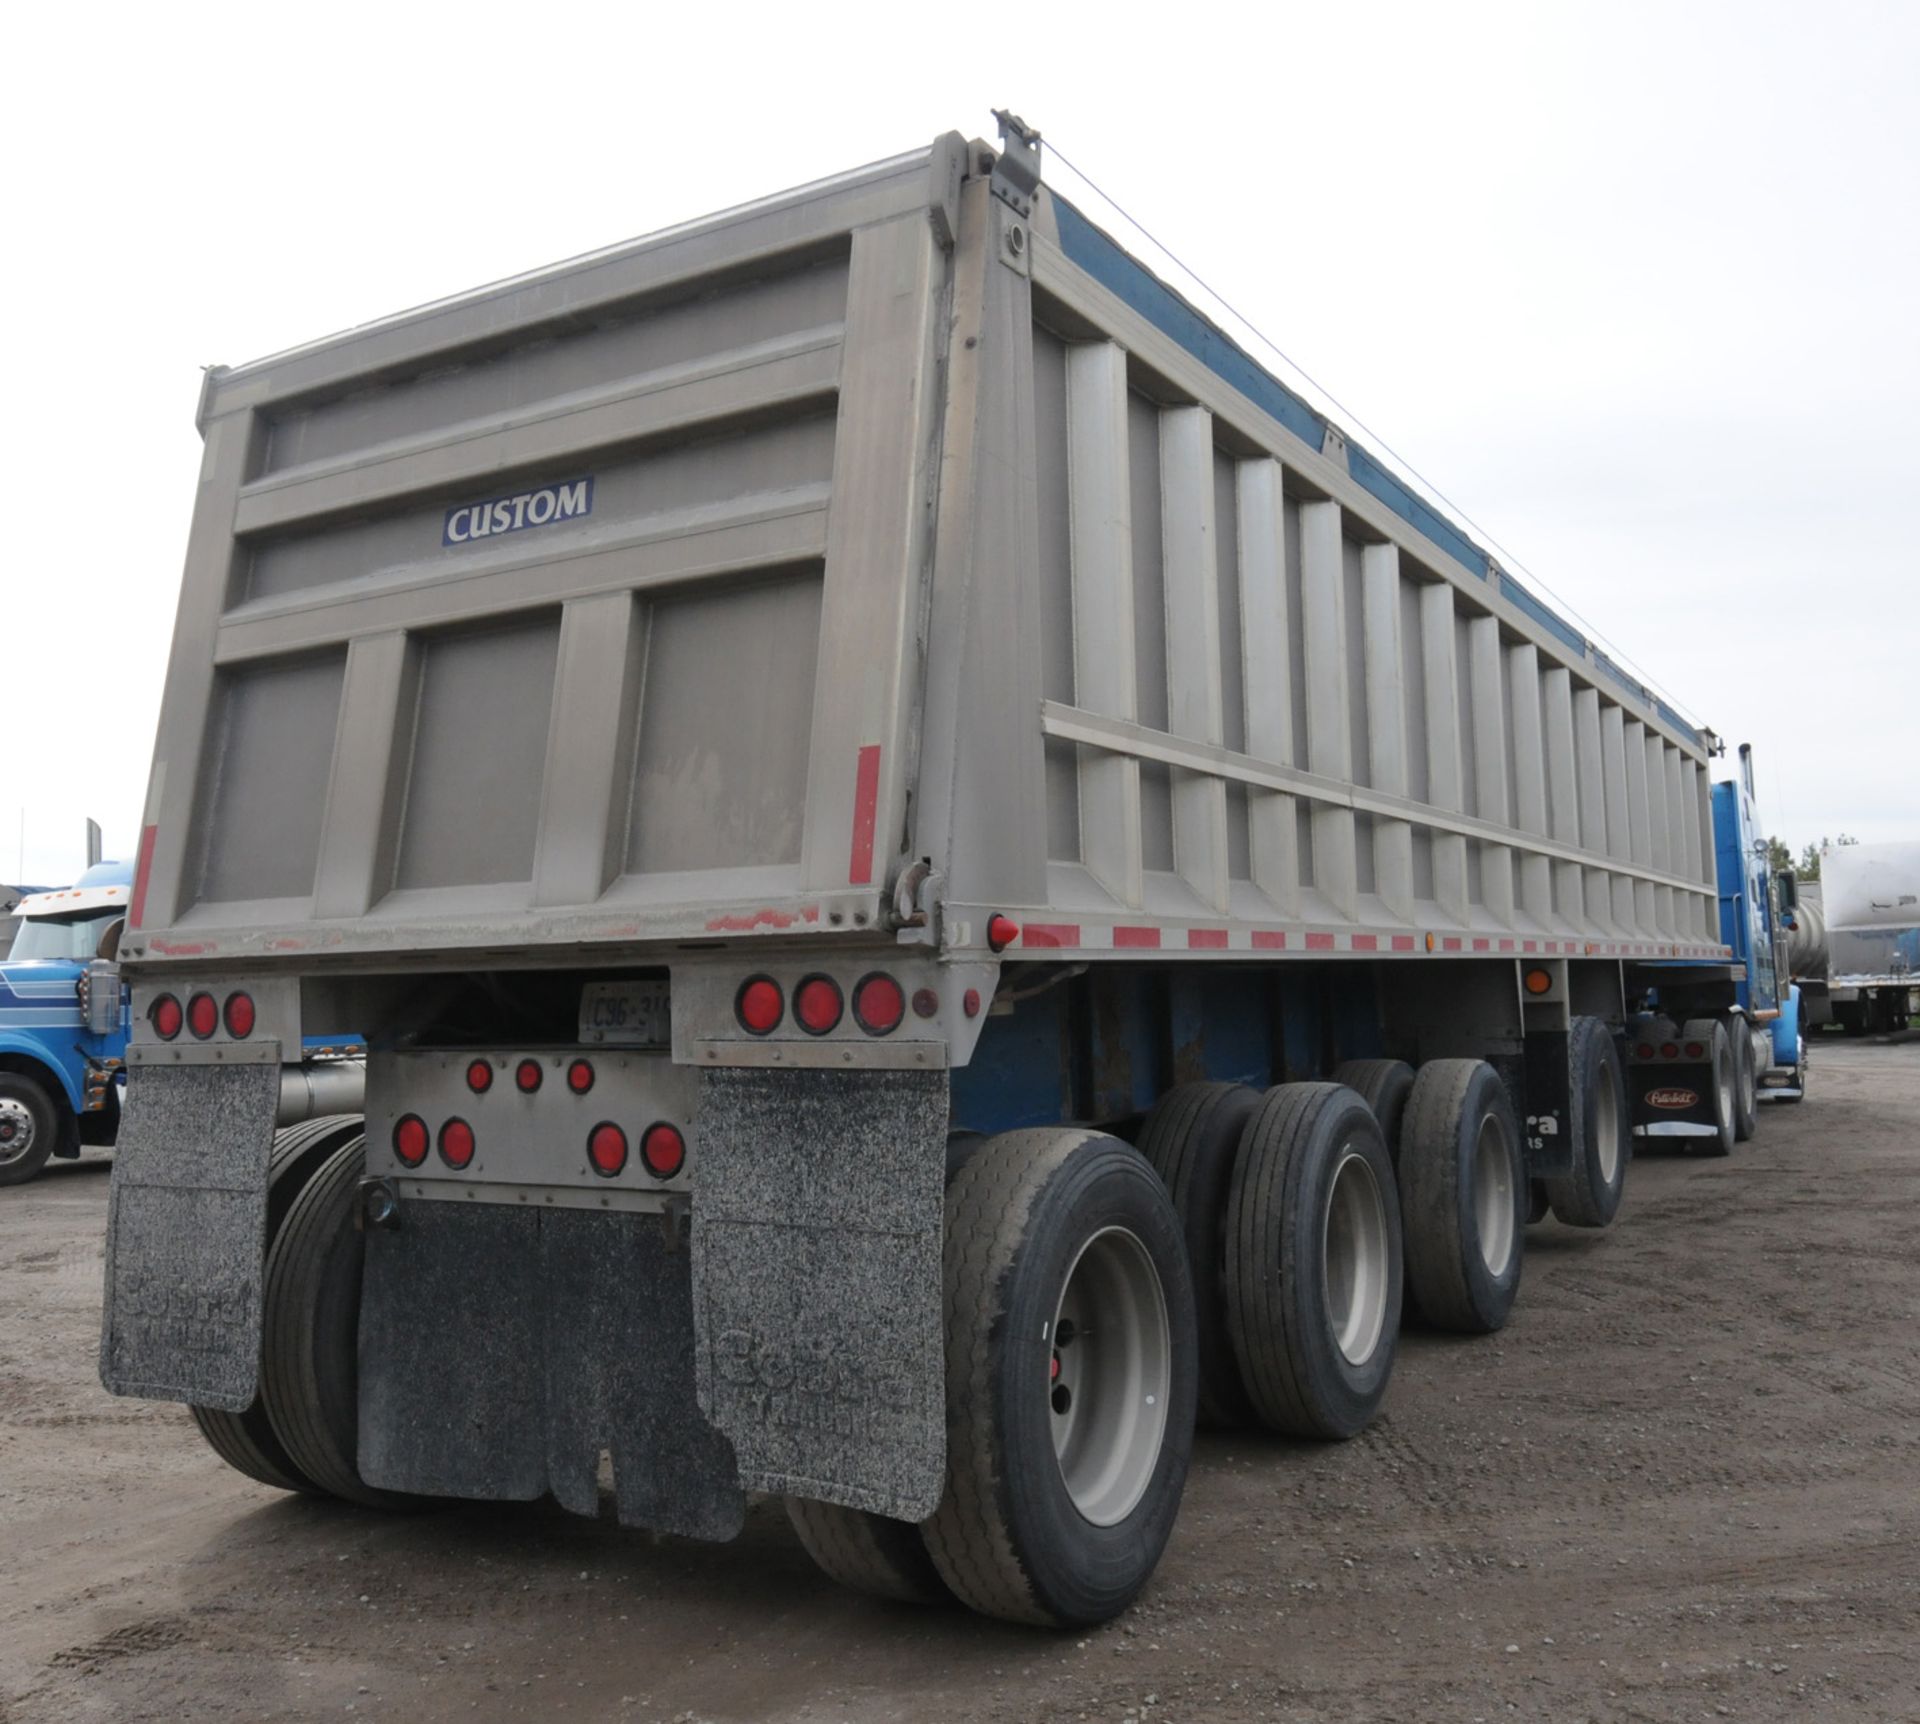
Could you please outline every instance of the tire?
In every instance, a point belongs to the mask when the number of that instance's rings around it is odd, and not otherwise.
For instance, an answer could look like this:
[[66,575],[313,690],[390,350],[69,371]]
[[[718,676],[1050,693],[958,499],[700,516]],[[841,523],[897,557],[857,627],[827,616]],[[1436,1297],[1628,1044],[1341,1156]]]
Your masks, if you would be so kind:
[[1400,1211],[1393,1169],[1378,1122],[1356,1091],[1334,1084],[1296,1082],[1271,1089],[1246,1127],[1234,1173],[1227,1215],[1229,1329],[1244,1385],[1263,1426],[1278,1433],[1326,1439],[1349,1438],[1370,1423],[1384,1396],[1396,1352],[1403,1269]]
[[1420,1067],[1404,1125],[1400,1184],[1406,1235],[1406,1271],[1411,1293],[1424,1319],[1437,1327],[1462,1333],[1489,1334],[1505,1326],[1519,1287],[1528,1201],[1528,1181],[1518,1124],[1500,1074],[1482,1060],[1432,1060]]
[[1415,1076],[1413,1068],[1404,1061],[1379,1059],[1347,1061],[1338,1066],[1332,1074],[1332,1081],[1355,1090],[1369,1105],[1381,1127],[1391,1161],[1397,1171],[1399,1165],[1400,1135],[1407,1101],[1412,1092]]
[[1752,1031],[1746,1017],[1735,1015],[1728,1019],[1726,1025],[1734,1061],[1735,1080],[1734,1133],[1736,1142],[1747,1142],[1754,1137],[1757,1124],[1757,1076]]
[[357,1472],[357,1331],[364,1238],[356,1224],[355,1208],[365,1161],[364,1137],[357,1135],[333,1151],[294,1199],[267,1256],[260,1397],[272,1429],[297,1472],[321,1492],[369,1507],[395,1509],[415,1506],[417,1500],[373,1488]]
[[[1108,1620],[1126,1607],[1153,1573],[1176,1517],[1189,1465],[1195,1397],[1193,1296],[1178,1217],[1159,1177],[1135,1149],[1097,1131],[1055,1128],[1001,1133],[975,1152],[947,1192],[944,1242],[947,1477],[941,1504],[920,1530],[943,1581],[962,1602],[991,1617],[1054,1626],[1085,1626]],[[1077,1311],[1088,1337],[1068,1334]]]
[[1228,1083],[1195,1083],[1178,1086],[1163,1096],[1148,1116],[1137,1147],[1166,1184],[1184,1234],[1196,1306],[1199,1422],[1219,1429],[1246,1425],[1253,1415],[1228,1333],[1224,1278],[1225,1216],[1234,1165],[1244,1126],[1260,1104],[1260,1093],[1244,1085]]
[[[328,1495],[299,1469],[274,1431],[258,1393],[249,1407],[241,1413],[192,1406],[188,1409],[204,1440],[228,1466],[271,1488],[308,1495]],[[269,1171],[267,1240],[269,1253],[289,1209],[316,1169],[361,1131],[359,1116],[330,1116],[303,1122],[275,1133]]]
[[1731,1041],[1723,1024],[1714,1020],[1694,1020],[1681,1026],[1684,1039],[1708,1043],[1711,1074],[1710,1091],[1713,1099],[1717,1135],[1686,1140],[1695,1153],[1715,1158],[1729,1156],[1734,1149],[1737,1085]]
[[17,1072],[0,1072],[0,1187],[23,1184],[37,1176],[56,1149],[61,1116],[47,1090],[37,1080]]
[[1544,1181],[1553,1213],[1564,1225],[1600,1229],[1611,1224],[1622,1200],[1633,1140],[1623,1067],[1617,1045],[1605,1022],[1592,1016],[1573,1018],[1568,1041],[1572,1165],[1568,1173]]
[[916,1525],[872,1513],[790,1496],[784,1502],[791,1525],[817,1566],[839,1584],[870,1596],[912,1604],[951,1603],[952,1596],[935,1567]]

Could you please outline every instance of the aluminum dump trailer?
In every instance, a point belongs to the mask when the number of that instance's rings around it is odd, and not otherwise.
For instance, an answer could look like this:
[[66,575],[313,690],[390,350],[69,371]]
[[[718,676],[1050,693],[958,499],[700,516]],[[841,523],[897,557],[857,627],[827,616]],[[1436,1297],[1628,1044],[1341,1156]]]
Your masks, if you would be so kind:
[[[1195,1417],[1333,1439],[1361,1429],[1387,1392],[1404,1289],[1432,1323],[1484,1332],[1506,1320],[1531,1221],[1603,1226],[1617,1209],[1636,1123],[1661,1108],[1737,1135],[1737,969],[1721,939],[1704,734],[1638,682],[1041,180],[1038,139],[1014,122],[997,149],[956,135],[876,165],[205,378],[205,450],[123,951],[137,1026],[114,1194],[101,1372],[114,1392],[185,1401],[219,1453],[255,1478],[383,1506],[420,1496],[533,1499],[709,1539],[737,1530],[748,1490],[779,1492],[821,1566],[855,1586],[1057,1625],[1110,1617],[1146,1582],[1177,1512]],[[299,1063],[304,1036],[367,1038],[363,1099]],[[1659,1076],[1628,1085],[1643,1035]]]
[[1802,888],[1801,913],[1811,907],[1825,939],[1808,950],[1795,975],[1809,1002],[1811,1025],[1838,1024],[1849,1034],[1905,1030],[1910,1022],[1914,989],[1920,986],[1920,841],[1828,846],[1821,851],[1821,879]]

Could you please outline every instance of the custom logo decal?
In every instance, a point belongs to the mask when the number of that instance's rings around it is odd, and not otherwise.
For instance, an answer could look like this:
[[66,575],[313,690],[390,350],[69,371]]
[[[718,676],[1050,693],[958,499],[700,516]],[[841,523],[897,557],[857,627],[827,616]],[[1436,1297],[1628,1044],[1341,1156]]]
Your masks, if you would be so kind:
[[1696,1091],[1682,1087],[1662,1087],[1647,1091],[1645,1099],[1648,1105],[1666,1110],[1684,1110],[1698,1105],[1700,1099]]
[[443,546],[461,545],[496,536],[586,517],[592,513],[594,478],[589,476],[497,498],[455,506],[446,513],[443,528]]

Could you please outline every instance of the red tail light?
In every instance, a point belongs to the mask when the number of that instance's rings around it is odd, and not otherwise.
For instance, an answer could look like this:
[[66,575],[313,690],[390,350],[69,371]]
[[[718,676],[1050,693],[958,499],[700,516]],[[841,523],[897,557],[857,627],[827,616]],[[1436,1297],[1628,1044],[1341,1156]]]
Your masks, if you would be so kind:
[[640,1154],[647,1171],[656,1179],[669,1180],[679,1173],[684,1164],[686,1151],[683,1135],[671,1124],[660,1122],[649,1127],[642,1139]]
[[594,1087],[595,1073],[592,1064],[584,1059],[577,1059],[570,1063],[567,1072],[567,1081],[569,1089],[576,1095],[586,1095]]
[[487,1093],[493,1081],[493,1069],[490,1062],[483,1058],[477,1058],[469,1062],[465,1075],[467,1086],[476,1095]]
[[929,1020],[936,1016],[939,1009],[939,997],[935,990],[928,988],[917,989],[912,998],[912,1005],[916,1015]]
[[475,1138],[471,1126],[457,1117],[448,1121],[441,1129],[438,1146],[441,1159],[451,1168],[462,1171],[472,1162],[475,1151]]
[[904,994],[898,982],[883,972],[874,972],[861,980],[854,990],[853,1009],[856,1020],[864,1031],[871,1035],[885,1035],[898,1028],[903,1019],[906,1006]]
[[424,1161],[429,1150],[430,1136],[426,1123],[418,1116],[409,1114],[401,1118],[394,1128],[393,1147],[396,1155],[402,1163],[410,1167],[419,1167]]
[[543,1070],[538,1061],[531,1059],[523,1059],[516,1067],[515,1078],[516,1086],[522,1094],[533,1094],[540,1089],[543,1078]]
[[610,1122],[603,1122],[593,1129],[588,1138],[588,1155],[590,1164],[595,1172],[604,1177],[615,1177],[623,1171],[628,1159],[628,1141],[622,1129]]
[[224,1020],[229,1035],[236,1039],[244,1039],[252,1033],[256,1022],[255,1004],[246,992],[237,992],[227,997],[224,1008]]
[[1703,1057],[1706,1051],[1703,1043],[1696,1041],[1690,1041],[1685,1044],[1685,1053],[1689,1059],[1698,1059]]
[[182,1009],[177,999],[169,994],[162,994],[153,1001],[149,1011],[149,1021],[154,1031],[161,1039],[171,1041],[179,1035],[184,1021]]
[[736,1015],[743,1028],[756,1035],[767,1035],[780,1023],[784,1010],[784,999],[779,985],[770,978],[760,976],[747,979],[736,997]]
[[1676,1043],[1668,1042],[1661,1045],[1660,1053],[1663,1058],[1671,1059],[1678,1056],[1679,1049]]
[[220,1023],[218,1005],[211,994],[199,993],[192,996],[187,1005],[186,1014],[188,1027],[196,1038],[204,1040],[212,1036]]
[[1635,1051],[1638,1058],[1645,1060],[1649,1060],[1655,1057],[1655,1050],[1652,1044],[1643,1042],[1637,1046]]
[[796,990],[794,1001],[795,1016],[804,1030],[815,1035],[826,1035],[839,1024],[843,1015],[844,1005],[840,987],[831,979],[822,974],[804,978]]

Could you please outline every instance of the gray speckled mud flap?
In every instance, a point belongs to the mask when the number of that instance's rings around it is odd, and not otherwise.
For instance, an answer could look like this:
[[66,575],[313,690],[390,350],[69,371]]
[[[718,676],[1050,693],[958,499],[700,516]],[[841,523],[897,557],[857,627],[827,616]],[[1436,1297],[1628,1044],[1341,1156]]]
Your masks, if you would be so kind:
[[280,1080],[278,1064],[142,1066],[131,1073],[111,1178],[100,1368],[103,1384],[112,1393],[240,1412],[255,1397],[260,1347],[267,1180]]
[[530,1500],[548,1492],[576,1514],[599,1512],[601,1455],[610,1460],[618,1518],[626,1524],[713,1540],[731,1539],[740,1529],[745,1507],[729,1443],[702,1417],[695,1394],[689,1257],[684,1237],[672,1248],[661,1216],[416,1201],[402,1205],[399,1227],[368,1232],[360,1322],[360,1471],[370,1484],[399,1491],[487,1500]]
[[736,1069],[704,1070],[693,1206],[693,1281],[701,1406],[733,1443],[746,1487],[802,1495],[918,1522],[939,1502],[945,1456],[941,1246],[948,1091],[946,1071],[831,1072]]

